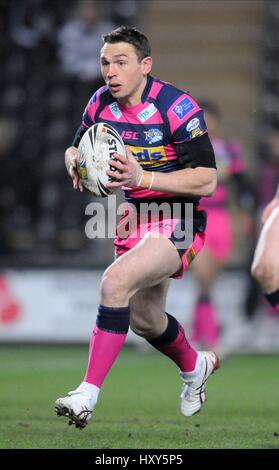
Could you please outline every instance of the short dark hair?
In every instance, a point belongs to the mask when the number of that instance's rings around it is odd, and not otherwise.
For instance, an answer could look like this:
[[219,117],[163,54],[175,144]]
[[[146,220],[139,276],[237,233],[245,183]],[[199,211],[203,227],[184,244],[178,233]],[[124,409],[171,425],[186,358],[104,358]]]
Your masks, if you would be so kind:
[[139,61],[143,60],[142,59],[151,55],[151,49],[149,41],[147,37],[141,32],[134,27],[122,26],[103,36],[103,44],[108,43],[114,43],[123,42],[131,44],[134,46]]

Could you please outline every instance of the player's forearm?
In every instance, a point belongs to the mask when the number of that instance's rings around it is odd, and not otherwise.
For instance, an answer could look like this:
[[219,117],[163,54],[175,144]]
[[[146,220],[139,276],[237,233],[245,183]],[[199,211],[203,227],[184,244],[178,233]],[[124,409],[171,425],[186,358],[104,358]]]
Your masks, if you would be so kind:
[[198,167],[193,169],[189,168],[168,173],[164,173],[154,172],[154,176],[149,172],[144,172],[143,182],[147,188],[151,185],[152,190],[169,193],[188,196],[189,195],[205,197],[209,197],[214,193],[217,182],[217,174],[215,169],[211,168]]

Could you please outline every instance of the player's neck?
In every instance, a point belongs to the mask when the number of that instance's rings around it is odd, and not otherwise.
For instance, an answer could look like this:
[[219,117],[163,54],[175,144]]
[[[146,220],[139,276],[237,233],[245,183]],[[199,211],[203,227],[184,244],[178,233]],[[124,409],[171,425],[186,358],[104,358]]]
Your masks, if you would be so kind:
[[147,77],[145,77],[142,81],[137,89],[131,95],[124,98],[117,99],[122,107],[133,107],[139,105],[141,102],[142,95],[146,86],[147,82]]

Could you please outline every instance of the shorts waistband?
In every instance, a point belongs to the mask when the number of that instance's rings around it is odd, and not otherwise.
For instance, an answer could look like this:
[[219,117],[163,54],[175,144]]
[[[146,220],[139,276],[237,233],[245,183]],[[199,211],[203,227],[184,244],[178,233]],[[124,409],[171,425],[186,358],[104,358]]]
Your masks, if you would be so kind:
[[135,209],[139,210],[142,204],[150,204],[154,203],[158,205],[165,203],[168,203],[171,207],[175,204],[193,204],[195,209],[199,206],[199,202],[200,198],[188,198],[175,197],[171,198],[142,198],[138,199],[128,198],[125,200],[129,203],[132,204],[137,208]]

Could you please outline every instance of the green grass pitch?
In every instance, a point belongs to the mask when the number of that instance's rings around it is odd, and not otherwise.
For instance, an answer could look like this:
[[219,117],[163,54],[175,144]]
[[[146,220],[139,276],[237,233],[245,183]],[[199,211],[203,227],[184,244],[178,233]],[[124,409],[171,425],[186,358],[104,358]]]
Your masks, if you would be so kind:
[[87,360],[87,346],[5,346],[0,346],[0,375],[1,379],[0,394],[0,449],[7,449],[204,449],[279,449],[279,356],[235,356],[226,360],[218,371],[209,379],[207,388],[208,399],[201,412],[192,418],[184,418],[179,412],[181,382],[175,365],[159,353],[140,352],[130,347],[125,347],[106,380],[93,418],[87,428],[81,431],[67,425],[67,419],[55,417],[53,404],[55,399],[76,387],[81,380]]

